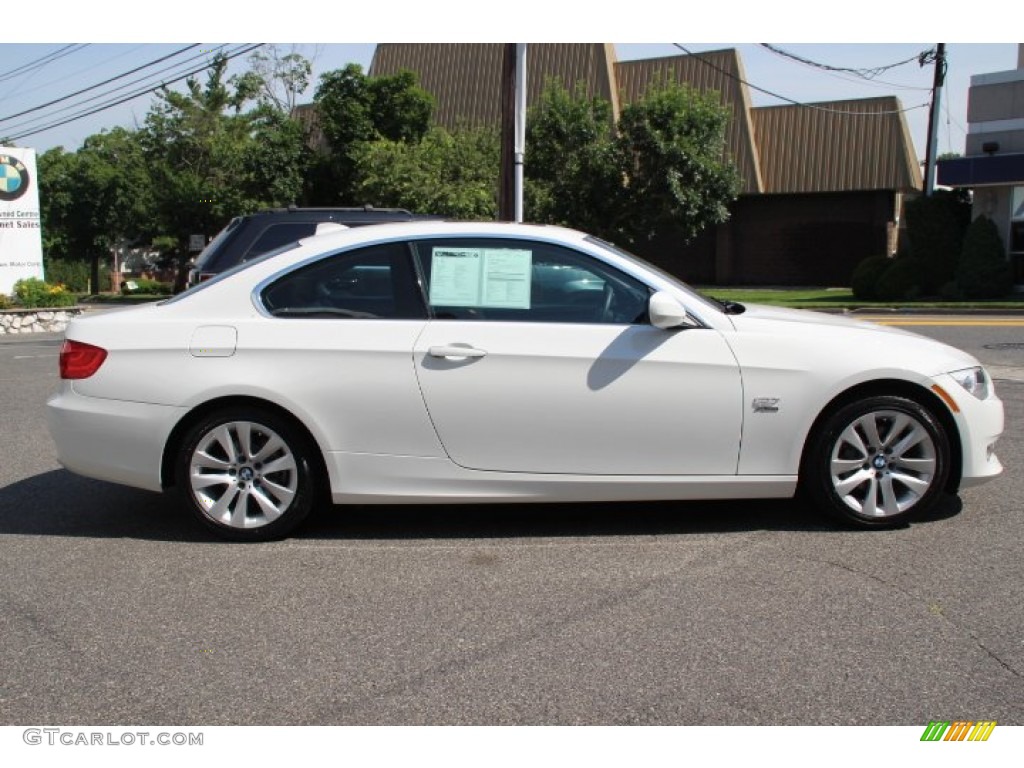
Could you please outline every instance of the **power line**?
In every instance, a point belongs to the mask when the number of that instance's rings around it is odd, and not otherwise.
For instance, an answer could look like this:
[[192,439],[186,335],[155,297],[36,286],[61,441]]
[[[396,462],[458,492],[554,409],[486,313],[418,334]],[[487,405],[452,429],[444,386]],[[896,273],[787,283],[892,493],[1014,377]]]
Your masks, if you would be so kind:
[[210,53],[216,54],[228,46],[222,45],[208,51],[202,51],[198,54],[159,70],[140,77],[97,95],[53,111],[46,115],[21,121],[3,129],[9,131],[22,129],[26,126],[32,126],[46,121],[55,119],[60,115],[98,101],[105,98],[114,96],[139,83],[145,83],[144,87],[148,87],[158,82],[153,78],[159,78],[162,83],[169,79],[159,77],[165,73],[172,72],[170,77],[175,78],[185,70],[181,69],[199,59],[206,59]]
[[[134,56],[139,51],[146,48],[151,48],[153,44],[138,44],[133,46],[121,45],[117,46],[120,50],[113,55],[91,64],[75,72],[75,76],[82,76],[93,71],[108,71],[103,69],[107,65],[115,61]],[[68,78],[67,73],[61,73],[54,78],[34,86],[38,91],[42,92],[47,88],[56,85],[66,85]],[[16,91],[7,95],[8,99],[24,87],[25,83],[21,83]]]
[[855,116],[868,116],[872,117],[901,114],[928,106],[927,103],[903,109],[896,110],[869,112],[862,112],[834,109],[810,103],[800,102],[780,94],[758,86],[713,63],[697,53],[691,51],[682,45],[677,43],[671,44],[705,65],[751,89],[781,100],[792,105],[831,114]]
[[57,104],[116,81],[179,55],[200,45],[194,44],[179,49],[169,54],[134,68],[116,76],[79,90],[62,97],[10,115],[0,117],[0,122],[4,122]]
[[951,125],[955,126],[962,135],[966,136],[967,130],[959,121],[952,117],[950,105],[950,99],[947,98],[943,104],[946,114],[947,142],[947,150],[951,152],[954,151],[952,142]]
[[90,44],[73,44],[64,46],[41,57],[16,68],[0,74],[0,82],[15,78],[33,71],[41,69],[50,63],[80,50],[88,46]]
[[868,72],[875,72],[880,73],[911,62],[916,60],[920,62],[923,55],[934,52],[928,51],[898,63],[874,68],[853,68],[837,67],[818,63],[789,53],[769,44],[758,44],[776,54],[820,70],[830,76],[849,83],[855,82],[862,86],[867,86],[877,88],[889,88],[907,91],[930,92],[930,88],[881,80],[875,75],[866,78],[863,73]]
[[[20,140],[32,135],[52,129],[98,113],[132,100],[140,96],[155,92],[169,85],[209,69],[210,63],[202,67],[176,76],[161,83],[133,93],[95,108],[54,123],[34,128],[28,131],[9,137],[12,140]],[[224,56],[225,60],[230,60],[255,50],[264,44],[254,44],[247,47],[241,47]]]
[[784,50],[770,44],[761,43],[760,46],[780,56],[788,58],[811,67],[831,72],[842,72],[852,74],[867,80],[871,80],[887,71],[915,61],[920,62],[929,54],[934,54],[934,49],[921,52],[907,59],[891,64],[877,67],[863,68],[857,68],[841,67],[819,63]]
[[823,72],[828,76],[833,77],[847,83],[854,83],[861,87],[868,87],[882,89],[894,89],[904,91],[930,92],[930,88],[919,86],[897,83],[885,80],[875,79],[865,79],[847,75],[839,72]]

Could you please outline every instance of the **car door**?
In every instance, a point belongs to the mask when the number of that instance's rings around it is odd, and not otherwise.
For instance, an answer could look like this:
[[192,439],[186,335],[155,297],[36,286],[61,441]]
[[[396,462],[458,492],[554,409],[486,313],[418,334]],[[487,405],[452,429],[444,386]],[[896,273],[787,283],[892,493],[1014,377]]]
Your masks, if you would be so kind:
[[427,240],[414,243],[433,316],[415,344],[416,371],[430,417],[451,460],[466,468],[513,472],[616,475],[727,475],[736,473],[742,414],[740,375],[736,361],[720,333],[708,327],[663,331],[647,323],[646,310],[650,290],[637,280],[583,252],[543,241],[480,238]]
[[243,356],[252,361],[253,379],[289,398],[288,406],[301,411],[304,422],[316,425],[328,451],[370,454],[440,457],[444,455],[427,414],[411,361],[414,343],[427,322],[427,312],[417,282],[409,247],[402,242],[373,245],[330,255],[292,270],[271,282],[259,295],[265,315],[242,324],[240,335],[250,337]]

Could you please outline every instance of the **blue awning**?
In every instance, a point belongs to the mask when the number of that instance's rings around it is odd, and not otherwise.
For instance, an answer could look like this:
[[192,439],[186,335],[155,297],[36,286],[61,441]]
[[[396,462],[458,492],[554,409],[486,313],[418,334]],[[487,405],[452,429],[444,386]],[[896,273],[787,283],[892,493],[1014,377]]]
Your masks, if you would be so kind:
[[1024,185],[1024,152],[1013,154],[998,154],[941,160],[937,162],[938,176],[937,181],[939,185],[951,187],[971,187],[997,185]]

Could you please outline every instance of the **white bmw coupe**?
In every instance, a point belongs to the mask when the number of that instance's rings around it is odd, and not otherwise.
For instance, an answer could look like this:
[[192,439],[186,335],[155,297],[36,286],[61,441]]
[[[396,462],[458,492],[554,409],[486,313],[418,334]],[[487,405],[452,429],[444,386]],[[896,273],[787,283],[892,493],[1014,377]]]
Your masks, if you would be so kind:
[[864,527],[902,524],[957,488],[990,479],[1002,470],[993,448],[1003,429],[1003,408],[984,369],[969,354],[914,334],[824,314],[716,302],[612,245],[580,232],[545,226],[430,222],[391,224],[320,234],[257,258],[162,303],[76,320],[69,325],[60,357],[61,384],[48,401],[48,420],[61,463],[74,473],[155,491],[174,489],[197,518],[225,538],[261,541],[286,535],[322,500],[342,504],[708,499],[789,497],[800,491],[822,510]]

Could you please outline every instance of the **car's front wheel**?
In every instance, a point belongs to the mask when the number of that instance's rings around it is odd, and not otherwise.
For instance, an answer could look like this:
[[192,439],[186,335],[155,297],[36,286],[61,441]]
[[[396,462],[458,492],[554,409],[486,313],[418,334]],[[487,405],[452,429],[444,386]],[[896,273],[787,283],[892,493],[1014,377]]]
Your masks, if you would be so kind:
[[927,511],[941,495],[948,479],[950,456],[949,439],[943,426],[928,409],[912,399],[895,396],[873,396],[846,405],[827,417],[810,442],[803,469],[802,487],[816,506],[846,521],[865,527],[886,527],[901,524]]
[[311,511],[315,498],[312,452],[307,438],[292,422],[270,411],[254,408],[231,408],[209,415],[193,425],[184,437],[176,468],[177,485],[189,508],[203,524],[225,538],[244,541],[262,541],[280,538],[296,527]]

